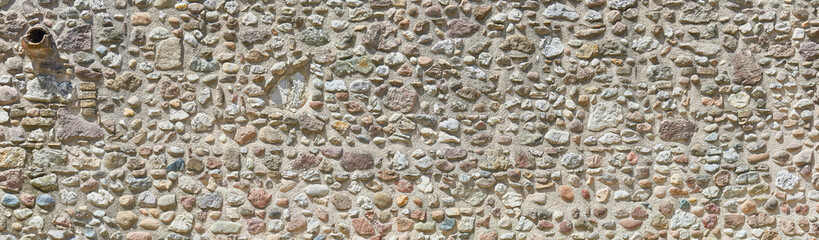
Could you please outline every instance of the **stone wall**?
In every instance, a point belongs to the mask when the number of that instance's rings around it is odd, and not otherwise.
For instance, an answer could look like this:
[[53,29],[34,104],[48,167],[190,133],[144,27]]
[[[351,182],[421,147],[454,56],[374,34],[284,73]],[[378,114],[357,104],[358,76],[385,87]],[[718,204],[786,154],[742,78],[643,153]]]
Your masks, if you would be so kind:
[[594,239],[808,239],[819,235],[819,174],[813,174],[818,128],[815,107],[819,28],[814,1],[724,0],[685,1],[681,0],[240,0],[0,0],[0,240],[18,239]]

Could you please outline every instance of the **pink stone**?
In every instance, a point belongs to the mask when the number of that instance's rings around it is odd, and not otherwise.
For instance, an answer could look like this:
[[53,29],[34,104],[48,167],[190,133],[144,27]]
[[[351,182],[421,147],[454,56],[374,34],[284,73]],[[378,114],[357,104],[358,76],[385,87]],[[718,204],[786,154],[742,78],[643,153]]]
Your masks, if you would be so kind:
[[248,200],[254,207],[262,209],[266,207],[269,204],[272,197],[272,194],[266,192],[262,189],[261,188],[257,188],[252,190],[248,193]]

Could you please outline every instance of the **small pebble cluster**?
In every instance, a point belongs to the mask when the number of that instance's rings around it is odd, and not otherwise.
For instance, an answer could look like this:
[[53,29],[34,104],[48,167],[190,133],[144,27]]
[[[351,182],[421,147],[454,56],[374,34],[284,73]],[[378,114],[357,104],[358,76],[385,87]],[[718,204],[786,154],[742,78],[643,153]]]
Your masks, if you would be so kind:
[[816,76],[819,69],[819,2],[794,0],[149,0],[0,0],[0,240],[37,239],[189,240],[232,239],[448,239],[600,239],[643,240],[674,239],[814,239],[819,236],[819,174],[814,161],[819,141]]

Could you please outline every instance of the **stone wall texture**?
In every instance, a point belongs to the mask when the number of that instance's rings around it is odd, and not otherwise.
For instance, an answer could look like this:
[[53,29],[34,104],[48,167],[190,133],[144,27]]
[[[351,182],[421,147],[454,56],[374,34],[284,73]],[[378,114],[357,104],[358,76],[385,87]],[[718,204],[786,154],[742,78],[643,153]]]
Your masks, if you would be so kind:
[[0,240],[35,239],[194,240],[227,239],[478,239],[482,240],[541,239],[816,239],[819,235],[819,176],[814,160],[819,134],[816,75],[819,68],[819,1],[791,0],[188,0],[0,0]]

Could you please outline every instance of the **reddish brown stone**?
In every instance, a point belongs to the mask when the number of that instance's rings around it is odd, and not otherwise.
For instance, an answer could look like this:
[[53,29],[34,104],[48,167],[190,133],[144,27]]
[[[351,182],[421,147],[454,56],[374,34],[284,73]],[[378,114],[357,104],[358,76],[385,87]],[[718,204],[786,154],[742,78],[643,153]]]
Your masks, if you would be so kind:
[[[799,53],[802,55],[805,60],[810,61],[814,60],[818,58],[819,58],[819,44],[816,43],[812,41],[807,41],[803,43],[802,43],[799,49]],[[819,33],[819,31],[816,32]]]
[[288,222],[286,226],[286,230],[289,232],[297,232],[305,229],[307,224],[307,220],[305,218],[301,217],[297,217],[292,219]]
[[255,207],[261,209],[263,209],[268,206],[272,197],[272,194],[265,192],[264,189],[258,188],[251,190],[248,194],[248,201]]
[[490,231],[484,233],[479,236],[479,240],[497,240],[498,237],[498,233],[494,231]]
[[90,192],[95,191],[97,190],[99,186],[99,182],[96,180],[92,178],[91,178],[87,180],[80,185],[80,190],[87,193]]
[[724,215],[724,219],[725,225],[724,223],[725,228],[740,228],[745,222],[745,215],[740,213],[736,213],[738,214],[728,214]]
[[400,176],[399,175],[395,170],[388,169],[384,169],[386,170],[380,170],[377,175],[378,179],[382,181],[391,181],[396,179]]
[[726,186],[731,183],[730,182],[731,173],[730,172],[725,170],[721,170],[721,171],[714,175],[713,183],[718,187],[722,187]]
[[103,78],[103,74],[100,72],[89,69],[90,68],[77,67],[75,70],[74,75],[83,80],[91,81],[95,81],[99,80]]
[[574,199],[574,190],[570,187],[566,185],[562,185],[558,188],[558,192],[562,199],[567,202],[572,202]]
[[797,214],[804,215],[810,210],[810,207],[806,204],[797,204],[794,208],[794,212]]
[[449,21],[447,25],[448,25],[448,29],[446,33],[448,37],[456,37],[460,38],[465,37],[469,37],[480,29],[480,24],[473,22],[471,22],[456,18]]
[[657,208],[659,212],[667,216],[670,216],[673,212],[674,211],[672,202],[666,201],[665,202],[658,204]]
[[383,100],[384,105],[389,109],[393,111],[399,111],[403,113],[407,113],[411,112],[415,105],[418,98],[418,92],[410,86],[406,85],[399,88],[390,88],[385,96]]
[[456,165],[446,160],[436,160],[434,163],[435,168],[443,172],[450,172],[454,170]]
[[399,179],[401,180],[396,181],[396,190],[400,191],[398,192],[408,193],[412,192],[414,188],[412,183],[411,182],[404,179]]
[[537,227],[540,229],[550,229],[554,227],[554,224],[546,220],[542,220],[538,222]]
[[57,46],[59,49],[71,51],[76,51],[78,50],[87,51],[91,50],[93,42],[92,25],[85,24],[87,25],[81,25],[70,29],[66,31],[62,34],[57,42]]
[[196,201],[195,197],[191,196],[185,196],[180,198],[180,202],[184,209],[190,210],[193,207],[196,202]]
[[37,196],[30,194],[24,193],[20,195],[20,200],[23,204],[24,205],[28,207],[33,207],[35,203],[36,197]]
[[351,102],[347,102],[344,104],[347,111],[348,112],[352,114],[355,114],[363,112],[364,108],[360,103],[353,101],[349,101]]
[[374,164],[372,156],[368,153],[358,153],[344,152],[342,157],[340,163],[343,169],[347,171],[364,170],[372,168]]
[[559,232],[564,233],[564,234],[571,233],[573,228],[573,224],[569,221],[567,220],[565,220],[559,224],[558,228]]
[[528,152],[519,152],[515,160],[515,167],[520,168],[532,169],[536,167],[535,163],[532,158]]
[[644,219],[648,217],[648,214],[643,207],[637,206],[639,207],[635,207],[632,211],[631,216],[636,219]]
[[157,86],[163,98],[164,98],[168,99],[177,97],[180,93],[180,90],[177,84],[172,82],[167,78],[162,78],[159,82]]
[[466,158],[466,157],[468,153],[467,151],[463,149],[453,148],[447,148],[443,150],[444,156],[447,160],[454,161],[462,160],[462,159]]
[[388,22],[378,22],[370,25],[367,30],[362,39],[362,44],[367,47],[383,51],[390,51],[398,47],[402,43],[402,39],[398,35],[397,30],[399,29],[395,25]]
[[152,238],[151,234],[147,232],[131,232],[127,234],[125,239],[128,240],[151,240]]
[[343,149],[339,147],[325,147],[320,149],[321,153],[326,157],[331,158],[337,158],[341,157],[342,153],[343,153]]
[[0,189],[9,192],[13,193],[17,193],[22,190],[22,186],[24,182],[24,175],[22,169],[13,169],[0,172]]
[[619,221],[619,223],[620,225],[627,229],[636,229],[638,228],[642,225],[643,221],[642,220],[632,219],[623,219]]
[[252,219],[247,220],[247,229],[250,234],[258,234],[265,231],[266,224],[264,220],[256,218],[252,218]]
[[706,214],[702,219],[703,226],[708,229],[713,229],[717,224],[718,218],[716,214]]
[[738,84],[747,85],[753,85],[762,80],[762,69],[757,63],[753,56],[752,52],[748,49],[738,49],[735,53],[733,57],[733,81]]
[[709,212],[710,213],[719,213],[720,211],[719,206],[713,203],[709,203],[704,206],[705,210]]
[[375,234],[375,230],[371,222],[364,218],[360,217],[352,220],[352,224],[357,234],[364,236],[367,236]]
[[257,131],[255,127],[251,125],[247,125],[238,129],[234,137],[234,139],[238,144],[243,145],[249,143],[257,135]]
[[399,216],[395,218],[396,229],[401,232],[411,231],[412,230],[414,225],[414,221],[402,215],[399,215]]
[[658,129],[658,134],[661,139],[669,141],[688,141],[692,138],[694,133],[697,129],[696,125],[689,121],[681,119],[676,120],[666,120],[661,123]]
[[325,123],[319,120],[314,117],[307,114],[303,114],[299,115],[298,120],[299,126],[302,131],[306,133],[314,133],[319,132],[324,129]]
[[758,228],[771,225],[775,223],[776,219],[768,214],[763,212],[763,213],[752,215],[747,218],[747,222],[750,227],[754,228]]
[[592,213],[595,217],[600,218],[604,218],[604,217],[607,213],[608,209],[604,207],[600,206],[602,207],[597,207],[593,209],[592,208]]
[[298,156],[291,163],[291,168],[295,170],[302,170],[314,168],[318,166],[322,160],[320,156],[317,156],[306,152],[302,152],[298,154]]

